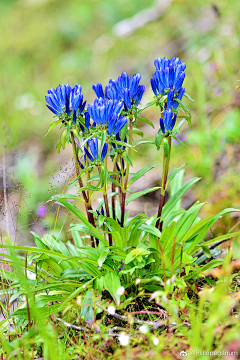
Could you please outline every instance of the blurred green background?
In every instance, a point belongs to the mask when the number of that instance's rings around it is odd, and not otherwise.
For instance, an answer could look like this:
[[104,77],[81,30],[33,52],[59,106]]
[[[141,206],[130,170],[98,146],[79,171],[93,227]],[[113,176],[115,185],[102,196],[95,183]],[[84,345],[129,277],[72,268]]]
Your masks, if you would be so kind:
[[[187,65],[184,87],[195,101],[184,100],[192,113],[192,128],[183,127],[183,139],[187,148],[178,145],[174,146],[171,168],[186,164],[186,177],[201,176],[202,180],[186,198],[184,206],[188,206],[198,199],[210,203],[204,208],[205,215],[215,213],[226,207],[240,207],[239,197],[240,137],[240,91],[236,89],[240,75],[240,0],[220,0],[216,1],[190,0],[114,0],[0,0],[0,63],[1,155],[5,151],[5,167],[1,156],[1,185],[5,174],[7,181],[10,232],[16,239],[20,236],[25,241],[31,237],[23,230],[48,231],[54,223],[54,208],[47,208],[46,203],[52,193],[62,191],[65,183],[73,173],[71,148],[67,147],[60,155],[56,151],[60,133],[56,127],[47,137],[43,137],[53,119],[51,113],[45,106],[45,96],[48,89],[67,82],[73,86],[77,83],[82,84],[84,97],[89,103],[95,99],[92,83],[101,82],[105,86],[110,78],[116,78],[125,70],[131,75],[137,72],[142,74],[142,83],[147,87],[141,104],[151,101],[152,95],[149,81],[154,69],[154,58],[179,56]],[[162,162],[162,153],[156,151],[154,146],[142,145],[134,156],[134,169],[153,163]],[[142,114],[154,122],[155,130],[143,123],[139,124],[147,139],[154,139],[159,127],[159,115],[156,108],[151,108]],[[145,180],[152,186],[160,183],[161,165]],[[1,229],[6,232],[3,196],[3,186],[1,186]],[[149,200],[149,208],[157,209],[157,194]],[[227,227],[237,222],[238,218],[234,216],[220,226]],[[58,231],[66,223],[63,215],[58,224]],[[139,188],[146,187],[146,182],[138,184]]]

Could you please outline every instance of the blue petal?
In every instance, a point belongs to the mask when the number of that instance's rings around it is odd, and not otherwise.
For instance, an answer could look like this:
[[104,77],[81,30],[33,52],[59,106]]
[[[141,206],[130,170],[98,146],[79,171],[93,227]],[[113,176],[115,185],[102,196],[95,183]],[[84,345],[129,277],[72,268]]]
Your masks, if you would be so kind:
[[104,98],[104,94],[102,84],[100,83],[96,84],[98,85],[94,84],[93,85],[92,87],[96,94],[98,98]]
[[150,79],[152,90],[155,96],[157,96],[158,95],[156,86],[155,82],[153,78]]
[[[94,162],[94,160],[92,156],[88,150],[84,147],[85,155],[87,155],[87,156],[91,162]],[[86,161],[86,156],[85,158],[85,163]]]
[[73,124],[76,124],[76,110],[74,110],[73,113]]
[[172,108],[173,105],[174,91],[171,89],[168,94],[167,99],[167,106],[168,108]]
[[102,162],[105,158],[107,153],[108,148],[108,144],[106,143],[105,143],[102,150],[101,156],[101,160]]
[[170,127],[170,131],[172,131],[174,127],[176,122],[177,114],[174,114],[173,118],[172,119]]
[[85,112],[85,124],[87,128],[88,130],[90,126],[90,116],[88,112]]
[[113,132],[116,125],[116,123],[118,118],[118,114],[116,114],[114,113],[111,118],[111,119],[108,124],[108,135],[111,135]]
[[145,90],[145,86],[143,85],[139,85],[138,88],[136,95],[134,99],[135,101],[135,105],[138,106],[142,99],[143,94]]
[[139,83],[141,79],[141,75],[138,73],[134,75],[130,78],[130,97],[133,98],[134,98],[138,90]]
[[84,102],[81,101],[81,103],[79,107],[79,114],[81,114],[85,107],[86,103],[86,101]]
[[88,143],[92,154],[96,161],[97,159],[98,161],[98,141],[95,137],[95,139],[92,139],[88,140]]
[[78,158],[78,163],[82,170],[83,168],[84,170],[84,166],[79,160]]
[[130,109],[131,109],[131,105],[130,90],[128,89],[123,89],[122,91],[124,102],[127,108]]
[[177,79],[176,78],[175,85],[175,91],[178,92],[182,86],[185,76],[185,74],[186,73],[182,72],[181,73]]
[[162,118],[160,118],[160,127],[163,134],[165,134],[165,130],[164,123]]
[[49,105],[45,105],[56,115],[59,116],[60,114],[54,109],[50,106]]
[[168,109],[164,110],[163,116],[165,129],[168,130],[170,129],[171,122],[173,114],[172,110],[171,109]]
[[115,135],[126,125],[127,121],[127,119],[126,118],[121,116],[118,120],[114,131],[113,134],[114,135]]

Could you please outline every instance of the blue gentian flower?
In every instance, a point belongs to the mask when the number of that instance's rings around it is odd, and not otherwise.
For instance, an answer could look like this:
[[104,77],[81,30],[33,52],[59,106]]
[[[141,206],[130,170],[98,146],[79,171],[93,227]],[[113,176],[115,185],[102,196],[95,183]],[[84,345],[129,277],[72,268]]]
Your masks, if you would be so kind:
[[46,105],[55,115],[59,116],[64,113],[66,112],[66,108],[67,108],[66,104],[69,103],[69,98],[71,90],[71,88],[69,84],[65,84],[67,85],[59,85],[56,89],[52,88],[48,90],[48,94],[49,95],[45,96],[46,101],[48,104]]
[[55,115],[60,116],[64,114],[71,116],[71,112],[72,110],[73,122],[74,125],[76,122],[77,111],[80,115],[85,107],[87,101],[83,102],[82,89],[80,85],[77,85],[72,88],[69,84],[62,84],[64,85],[59,85],[56,89],[52,88],[53,89],[48,90],[48,94],[45,98],[47,103],[47,106]]
[[[94,138],[95,139],[89,139],[88,142],[89,147],[91,151],[91,153],[84,147],[85,154],[89,159],[92,162],[97,161],[99,160],[98,143],[98,139]],[[101,154],[101,161],[104,161],[105,157],[106,157],[108,148],[108,144],[106,142],[103,146]]]
[[109,98],[114,99],[123,100],[125,105],[125,110],[130,110],[133,104],[134,105],[138,106],[142,98],[145,88],[143,85],[139,85],[141,79],[141,75],[137,73],[129,78],[129,75],[124,71],[118,78],[118,80],[111,79],[106,87],[106,93]]
[[105,87],[105,94],[102,86],[100,83],[92,85],[95,92],[98,98],[115,100],[124,102],[125,108],[126,111],[130,110],[133,104],[138,106],[142,98],[145,88],[143,85],[139,85],[141,77],[141,75],[137,73],[129,78],[129,75],[124,71],[118,78],[118,80],[110,79],[109,84]]
[[92,88],[95,92],[98,98],[103,98],[103,99],[107,98],[104,93],[102,84],[100,83],[96,84],[93,84]]
[[172,131],[174,127],[176,122],[177,114],[174,114],[172,110],[170,109],[165,109],[163,114],[163,118],[160,118],[160,125],[162,133],[165,134],[166,131]]
[[185,74],[186,64],[180,61],[180,59],[174,57],[170,60],[165,57],[163,58],[159,58],[154,61],[155,66],[156,70],[153,74],[153,78],[151,78],[151,85],[154,95],[157,96],[160,94],[163,95],[170,94],[168,98],[168,107],[176,109],[179,103],[174,102],[174,98],[181,99],[185,90],[182,86],[183,82],[185,78]]
[[116,135],[122,128],[126,124],[127,120],[125,117],[119,116],[121,110],[123,106],[123,102],[119,102],[118,100],[110,100],[108,99],[104,101],[102,97],[94,101],[94,103],[88,105],[88,112],[95,123],[99,126],[108,126],[108,135]]
[[[116,148],[123,150],[121,151],[125,151],[126,147],[127,146],[123,146],[119,144],[112,143],[113,148],[116,149],[118,149]],[[121,141],[121,139],[119,133],[117,133],[116,138],[117,141]],[[125,136],[124,142],[126,143],[127,141],[127,137]]]
[[[90,124],[90,116],[88,112],[86,112],[84,113],[85,121],[85,125],[88,130],[89,130]],[[80,122],[80,127],[83,133],[87,130],[85,128]]]

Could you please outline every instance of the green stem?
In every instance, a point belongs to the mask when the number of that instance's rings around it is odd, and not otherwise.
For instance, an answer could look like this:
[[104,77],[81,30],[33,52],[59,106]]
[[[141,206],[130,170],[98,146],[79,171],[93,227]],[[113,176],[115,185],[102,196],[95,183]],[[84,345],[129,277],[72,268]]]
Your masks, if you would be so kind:
[[[116,197],[114,196],[112,196],[112,209],[113,219],[116,220],[116,214],[115,205]],[[113,168],[113,174],[116,170],[116,164],[118,160],[119,156],[120,155],[116,155],[114,159]],[[115,191],[115,185],[116,184],[112,183],[112,193],[116,192]],[[114,175],[113,176],[113,177],[116,181],[116,176]]]
[[[80,174],[81,172],[78,160],[76,145],[74,138],[74,135],[71,131],[71,138],[73,151],[75,163],[75,167],[78,181],[80,189],[80,191],[83,186],[83,183]],[[82,192],[85,204],[86,211],[88,219],[89,222],[94,226],[95,226],[93,214],[88,211],[91,210],[92,210],[91,203],[89,203],[89,200],[85,191],[83,190]],[[92,247],[95,247],[94,240],[93,236],[91,236],[91,243]],[[98,244],[98,239],[97,242]]]
[[180,261],[179,268],[179,280],[181,276],[182,258],[183,260],[183,244],[181,247]]
[[162,233],[163,221],[161,221],[162,210],[165,202],[166,188],[167,181],[169,168],[170,159],[171,151],[171,137],[169,136],[168,135],[169,153],[167,157],[165,157],[165,153],[163,151],[163,165],[162,184],[160,198],[158,213],[158,219],[156,223],[156,228],[160,230]]
[[[123,180],[122,185],[123,189],[121,207],[121,225],[123,228],[124,224],[125,208],[126,199],[126,195],[128,180],[130,168],[130,164],[128,163],[127,163],[125,179],[125,184]],[[129,137],[129,144],[132,145],[133,135],[133,128],[132,123],[134,120],[134,116],[132,115],[129,119],[130,130]],[[131,147],[129,147],[128,151],[128,155],[131,159]]]
[[[107,217],[110,218],[109,208],[107,194],[107,161],[107,155],[104,162],[105,172],[104,187],[103,198],[105,206],[106,214]],[[110,234],[108,235],[109,239],[109,246],[111,246],[113,245],[112,240],[112,235]],[[99,174],[101,183],[102,183],[102,177],[100,167],[98,167]]]

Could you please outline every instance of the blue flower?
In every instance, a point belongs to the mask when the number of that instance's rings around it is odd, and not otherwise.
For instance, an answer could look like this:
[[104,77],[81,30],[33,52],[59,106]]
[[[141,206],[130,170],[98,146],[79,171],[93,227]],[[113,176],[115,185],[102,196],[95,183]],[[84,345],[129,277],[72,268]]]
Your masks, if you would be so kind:
[[92,88],[95,92],[97,97],[100,98],[101,98],[105,99],[105,95],[103,89],[103,87],[101,83],[97,83],[99,84],[93,84]]
[[60,116],[62,114],[66,112],[66,108],[67,108],[66,104],[69,103],[69,98],[71,90],[71,88],[69,84],[65,84],[67,85],[59,85],[56,89],[52,88],[48,90],[48,94],[45,98],[47,103],[49,104],[45,105],[56,115]]
[[[91,162],[98,161],[99,159],[98,143],[98,139],[94,138],[95,139],[89,139],[88,142],[89,147],[91,151],[91,153],[84,147],[85,154],[89,159]],[[104,161],[105,157],[106,157],[108,148],[108,144],[106,142],[103,146],[101,154],[101,161]]]
[[[126,147],[127,146],[123,146],[119,144],[115,144],[113,141],[112,145],[114,149],[118,149],[116,148],[123,150],[121,151],[125,151]],[[117,133],[116,138],[116,140],[121,142],[121,139],[119,133]],[[127,137],[125,136],[124,142],[127,143]]]
[[163,114],[163,118],[160,118],[160,125],[162,133],[165,134],[166,131],[172,131],[174,127],[176,122],[177,114],[174,114],[172,110],[170,109],[165,109]]
[[[90,116],[88,112],[86,112],[84,113],[85,121],[85,125],[88,130],[89,130],[90,124]],[[80,127],[83,133],[86,131],[86,130],[82,124],[80,122]]]
[[99,100],[101,99],[105,100],[109,99],[120,102],[124,101],[125,110],[127,111],[131,109],[132,105],[138,106],[142,98],[145,88],[143,85],[139,85],[141,79],[141,75],[137,73],[129,78],[129,75],[124,71],[118,78],[118,80],[110,79],[109,84],[106,86],[104,94],[102,83],[93,84],[93,88]]
[[77,110],[80,115],[84,109],[87,101],[83,102],[82,89],[80,85],[77,85],[72,88],[69,84],[62,84],[64,85],[59,85],[56,89],[52,88],[53,89],[48,90],[48,94],[45,98],[47,103],[47,106],[55,115],[60,116],[64,114],[71,116],[71,112],[72,110],[73,124],[77,123],[76,122]]
[[110,100],[108,99],[104,101],[102,97],[94,101],[94,103],[88,105],[88,112],[95,123],[99,126],[107,126],[109,135],[116,135],[122,128],[126,124],[127,120],[126,118],[119,115],[123,106],[123,102],[119,102],[118,100]]
[[185,74],[186,64],[180,61],[180,59],[174,57],[170,60],[165,57],[163,58],[159,58],[154,61],[155,66],[156,70],[153,74],[153,78],[150,79],[152,89],[155,96],[158,96],[158,94],[164,95],[170,93],[168,100],[168,102],[172,102],[170,107],[176,106],[174,109],[178,107],[175,105],[179,103],[173,101],[173,98],[178,98],[182,97],[185,90],[182,86],[183,82],[185,78]]
[[139,85],[141,79],[141,75],[137,73],[129,78],[129,75],[124,71],[118,78],[118,80],[111,79],[106,87],[106,95],[113,100],[123,100],[126,110],[130,110],[133,104],[134,105],[138,106],[142,98],[145,88],[143,85]]

